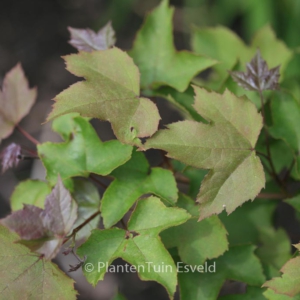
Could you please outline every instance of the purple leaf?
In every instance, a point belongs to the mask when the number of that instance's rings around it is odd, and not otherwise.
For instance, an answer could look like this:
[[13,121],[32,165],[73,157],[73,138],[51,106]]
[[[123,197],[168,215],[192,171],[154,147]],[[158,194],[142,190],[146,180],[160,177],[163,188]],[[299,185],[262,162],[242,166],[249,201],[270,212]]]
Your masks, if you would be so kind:
[[258,91],[269,90],[275,90],[279,88],[278,82],[280,75],[280,71],[279,73],[280,66],[274,67],[276,68],[269,69],[266,61],[262,58],[259,50],[257,50],[256,54],[253,58],[250,63],[247,64],[247,72],[233,71],[229,71],[230,75],[232,76],[233,80],[237,82],[239,86],[243,87],[246,90]]
[[64,187],[62,182],[60,176],[59,177],[57,183],[51,194],[46,198],[45,204],[45,208],[42,214],[43,223],[45,228],[56,235],[64,237],[71,229],[73,225],[77,218],[77,204],[72,198],[69,191]]
[[1,221],[2,224],[11,230],[19,234],[20,237],[25,240],[30,240],[37,239],[41,238],[45,236],[45,231],[41,217],[42,209],[31,205],[24,205],[24,208],[13,213]]
[[19,162],[19,158],[21,154],[21,147],[17,144],[13,143],[8,146],[1,152],[0,157],[2,161],[2,173],[3,173],[8,169],[17,166]]
[[110,21],[104,27],[100,29],[97,33],[90,29],[77,29],[70,27],[67,27],[71,35],[71,40],[68,42],[79,51],[91,52],[95,50],[105,50],[115,45],[116,40],[115,37],[115,32]]
[[61,179],[59,175],[57,183],[51,194],[45,199],[45,210],[31,205],[24,205],[24,209],[16,211],[1,221],[2,224],[12,230],[19,234],[22,240],[18,242],[25,245],[29,248],[41,254],[47,259],[51,259],[56,256],[63,242],[66,235],[68,234],[76,220],[77,216],[77,204],[72,198],[69,191],[64,187]]

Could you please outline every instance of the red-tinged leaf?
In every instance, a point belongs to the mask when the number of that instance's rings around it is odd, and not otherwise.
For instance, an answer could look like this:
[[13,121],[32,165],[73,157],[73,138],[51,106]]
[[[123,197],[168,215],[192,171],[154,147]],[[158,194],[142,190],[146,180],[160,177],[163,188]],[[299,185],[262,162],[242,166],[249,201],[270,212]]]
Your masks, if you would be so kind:
[[40,208],[30,205],[24,205],[23,209],[14,212],[9,216],[2,220],[1,223],[5,226],[19,234],[22,240],[18,242],[25,245],[32,250],[42,254],[45,258],[49,260],[55,257],[61,246],[65,237],[71,229],[75,222],[77,217],[77,204],[72,198],[69,192],[63,185],[60,176],[56,185],[51,194],[46,198],[44,210]]
[[116,40],[115,36],[115,32],[110,21],[104,27],[100,29],[97,33],[90,29],[77,29],[70,27],[67,27],[71,35],[71,39],[70,39],[69,43],[79,51],[91,52],[95,50],[105,50],[115,45]]
[[0,91],[0,141],[5,138],[9,136],[13,131],[15,125],[19,123],[22,118],[27,115],[29,111],[34,103],[36,99],[37,92],[35,88],[31,89],[29,88],[28,83],[23,70],[20,63],[11,70],[11,71],[7,73],[4,79],[3,84],[2,91]]
[[256,54],[251,61],[251,62],[247,64],[247,72],[233,71],[229,71],[233,79],[237,82],[239,86],[243,87],[246,90],[258,91],[269,90],[274,90],[278,89],[278,82],[280,75],[280,66],[275,67],[271,69],[268,68],[266,61],[262,58],[259,49]]
[[20,237],[25,240],[39,239],[45,236],[45,231],[41,217],[42,209],[32,205],[24,205],[24,208],[13,213],[1,221],[3,225],[19,234]]
[[77,204],[72,198],[68,190],[64,187],[60,177],[59,177],[56,185],[52,192],[46,199],[45,204],[45,208],[42,214],[42,218],[45,229],[46,228],[51,232],[59,236],[65,236],[71,229],[77,218]]
[[8,169],[17,166],[19,162],[19,158],[21,154],[21,147],[17,144],[13,143],[8,146],[1,152],[0,156],[2,163],[2,173],[3,173]]

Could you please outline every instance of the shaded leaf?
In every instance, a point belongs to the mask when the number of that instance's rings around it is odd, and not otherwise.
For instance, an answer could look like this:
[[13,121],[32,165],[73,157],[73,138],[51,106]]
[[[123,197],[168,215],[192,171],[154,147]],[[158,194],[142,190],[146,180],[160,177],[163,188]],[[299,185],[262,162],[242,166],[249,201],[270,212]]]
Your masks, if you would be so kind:
[[145,98],[139,98],[139,70],[134,64],[131,58],[124,52],[116,48],[100,51],[95,51],[91,53],[82,52],[64,57],[67,65],[67,70],[75,75],[87,79],[73,85],[58,95],[52,111],[48,118],[50,120],[62,115],[72,112],[80,113],[83,116],[96,118],[109,121],[112,125],[115,134],[121,142],[140,145],[140,138],[150,136],[157,130],[160,117],[156,106],[149,100]]
[[10,232],[4,227],[0,225],[0,236],[1,240],[0,249],[0,291],[2,299],[44,299],[55,300],[59,299],[64,300],[75,300],[77,292],[74,289],[73,280],[67,276],[58,268],[56,264],[46,261],[42,258],[31,253],[28,248],[22,245],[14,243],[18,237],[16,234]]
[[104,27],[100,29],[97,33],[90,29],[77,29],[70,27],[67,27],[71,35],[71,39],[70,39],[69,43],[79,51],[91,52],[95,50],[105,50],[113,46],[116,42],[114,29],[109,21]]
[[245,98],[239,98],[227,91],[222,95],[213,92],[209,93],[203,89],[195,87],[196,94],[194,107],[210,124],[206,124],[192,121],[182,121],[168,125],[168,129],[159,131],[151,138],[146,141],[145,148],[152,148],[161,149],[168,152],[168,156],[176,159],[188,165],[204,169],[211,169],[202,182],[197,200],[200,204],[200,220],[214,214],[218,214],[225,208],[227,213],[231,213],[237,207],[249,199],[254,199],[265,184],[265,178],[263,168],[259,159],[254,152],[255,145],[262,126],[262,118],[252,103]]
[[[91,173],[95,173],[101,175],[107,175],[113,171],[114,169],[123,164],[131,157],[132,147],[128,145],[125,145],[116,140],[104,142],[101,141],[91,124],[86,120],[80,117],[74,117],[72,120],[72,125],[69,135],[72,135],[72,138],[67,140],[63,143],[55,143],[47,142],[38,146],[38,153],[47,171],[47,179],[52,185],[55,184],[58,173],[65,180],[75,176],[80,176],[87,177]],[[66,132],[63,133],[66,137]]]
[[101,211],[105,227],[109,228],[120,220],[130,208],[138,198],[145,194],[151,193],[156,195],[172,206],[177,201],[177,188],[175,179],[171,171],[163,169],[158,167],[154,168],[150,168],[147,160],[142,152],[133,151],[132,159],[125,164],[112,172],[111,174],[115,179],[106,190],[101,201]]
[[265,300],[268,298],[265,298],[263,293],[265,292],[265,289],[260,288],[262,287],[257,287],[247,286],[247,289],[245,293],[244,294],[240,294],[228,295],[221,297],[217,298],[220,300]]
[[182,92],[187,88],[189,83],[193,77],[202,71],[214,65],[216,61],[207,57],[191,53],[187,51],[183,51],[177,52],[174,47],[172,31],[172,23],[174,8],[168,6],[169,0],[163,0],[160,5],[151,12],[147,17],[135,40],[133,48],[130,53],[141,72],[141,87],[145,89],[154,88],[164,85],[168,85]]
[[[82,257],[87,256],[84,267],[84,273],[88,281],[95,286],[99,280],[103,280],[106,271],[105,264],[111,264],[113,260],[119,257],[136,267],[140,278],[143,280],[155,280],[166,288],[171,300],[176,289],[177,280],[176,267],[171,256],[164,247],[158,236],[159,232],[169,227],[179,225],[189,219],[190,215],[185,210],[177,208],[168,208],[163,205],[158,198],[150,197],[151,198],[139,201],[128,223],[128,231],[116,228],[101,230],[93,230],[89,239],[81,246],[77,249],[77,253]],[[162,272],[155,272],[154,265],[157,268],[163,264],[171,267]],[[99,268],[98,262],[102,262],[104,266]],[[89,272],[90,266],[94,266],[94,269]],[[101,249],[101,251],[95,251],[95,249]]]
[[179,256],[180,256],[182,262],[191,265],[200,265],[204,263],[206,259],[210,259],[215,258],[223,254],[228,249],[227,234],[226,230],[216,215],[199,222],[197,221],[198,213],[198,208],[190,198],[182,194],[180,194],[177,205],[187,210],[193,217],[181,225],[167,229],[160,234],[166,248],[177,247]]
[[242,87],[247,90],[257,91],[270,90],[276,90],[279,86],[278,82],[280,74],[279,71],[280,66],[270,69],[268,67],[266,61],[262,58],[259,49],[256,54],[253,58],[250,63],[247,63],[247,72],[233,71],[229,71],[233,79]]
[[64,187],[60,178],[60,176],[56,185],[50,195],[46,197],[44,210],[32,205],[24,205],[23,209],[14,212],[6,218],[1,220],[1,223],[10,229],[18,233],[22,240],[26,240],[22,243],[29,247],[31,250],[36,251],[41,254],[47,259],[51,259],[56,256],[65,237],[71,229],[77,217],[77,204],[72,198],[68,190]]
[[213,261],[208,261],[207,265],[210,266],[215,264],[215,270],[209,271],[201,273],[199,272],[191,273],[193,272],[179,272],[178,277],[179,280],[180,294],[182,300],[188,300],[192,299],[199,300],[205,299],[206,300],[216,300],[221,289],[226,279],[247,283],[252,286],[260,287],[265,279],[260,261],[254,254],[255,247],[250,245],[245,245],[239,246],[232,247],[220,257]]
[[35,180],[27,180],[19,183],[12,194],[10,199],[11,207],[13,211],[19,210],[23,208],[23,204],[33,205],[37,207],[44,208],[44,204],[46,196],[51,193],[51,189],[49,184],[43,181]]
[[0,157],[2,165],[2,173],[4,173],[7,169],[12,168],[17,166],[19,162],[21,153],[21,146],[17,144],[13,143],[8,146],[0,153]]
[[[78,179],[74,179],[74,190],[72,195],[76,202],[78,206],[78,217],[76,221],[73,226],[73,229],[81,224],[93,214],[99,211],[100,203],[100,196],[98,190],[92,183],[87,180]],[[81,239],[86,238],[90,235],[91,230],[97,228],[98,224],[100,220],[100,214],[83,227],[80,231],[76,233],[76,241]]]
[[2,91],[0,91],[0,141],[5,138],[9,136],[13,131],[15,126],[19,123],[22,118],[27,115],[32,106],[36,100],[37,92],[36,88],[30,89],[26,78],[23,70],[20,64],[18,64],[11,70],[7,73],[4,79],[3,84]]

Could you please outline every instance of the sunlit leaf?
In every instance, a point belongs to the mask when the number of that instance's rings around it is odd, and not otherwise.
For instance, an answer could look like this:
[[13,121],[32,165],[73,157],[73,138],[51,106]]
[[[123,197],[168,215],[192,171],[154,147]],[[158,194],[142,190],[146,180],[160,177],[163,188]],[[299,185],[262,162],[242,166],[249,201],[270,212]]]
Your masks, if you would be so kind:
[[82,52],[64,57],[69,71],[79,77],[83,77],[87,80],[76,83],[58,95],[55,99],[56,102],[51,113],[47,119],[50,120],[62,115],[72,112],[80,113],[83,116],[96,118],[109,121],[112,125],[113,130],[118,139],[122,142],[132,144],[142,144],[138,138],[150,136],[157,130],[160,117],[157,108],[154,103],[145,98],[139,98],[140,91],[139,70],[134,64],[131,58],[124,52],[116,48],[88,53],[89,52]]
[[206,124],[192,121],[183,121],[169,125],[167,129],[158,131],[153,137],[147,140],[145,147],[161,149],[168,152],[168,156],[176,159],[188,165],[204,169],[211,169],[202,182],[197,199],[200,205],[200,220],[212,215],[220,213],[224,208],[229,214],[247,200],[254,199],[265,184],[265,178],[263,168],[259,159],[255,154],[254,150],[256,142],[262,126],[262,118],[252,103],[245,98],[239,98],[227,91],[222,95],[213,92],[209,93],[203,89],[195,87],[196,94],[194,107],[210,124]]

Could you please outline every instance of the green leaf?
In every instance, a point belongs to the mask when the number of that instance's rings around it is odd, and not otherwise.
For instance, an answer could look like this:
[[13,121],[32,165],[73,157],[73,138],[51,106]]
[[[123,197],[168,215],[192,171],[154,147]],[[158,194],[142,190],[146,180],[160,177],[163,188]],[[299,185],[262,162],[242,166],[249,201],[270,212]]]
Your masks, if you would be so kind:
[[204,56],[191,53],[187,51],[183,51],[177,52],[174,46],[172,31],[172,23],[174,8],[168,6],[168,0],[162,0],[159,6],[152,11],[147,17],[135,40],[133,48],[130,53],[141,72],[141,87],[145,89],[154,88],[164,85],[170,86],[182,92],[188,87],[189,83],[193,77],[202,71],[214,65],[217,61]]
[[126,300],[126,298],[122,295],[123,294],[117,293],[112,300]]
[[252,103],[247,98],[239,98],[227,91],[222,95],[195,87],[196,94],[194,107],[210,124],[205,124],[192,121],[182,121],[168,125],[168,129],[159,131],[151,138],[147,140],[145,147],[160,149],[168,152],[168,156],[194,167],[211,170],[202,182],[201,188],[196,200],[200,203],[200,220],[212,215],[220,213],[225,207],[228,214],[230,213],[247,200],[254,199],[265,184],[265,178],[263,168],[259,159],[254,152],[255,145],[262,126],[262,118]]
[[39,256],[32,254],[28,248],[22,245],[14,243],[18,237],[15,233],[10,233],[5,227],[0,226],[0,235],[1,239],[0,250],[0,291],[2,299],[44,299],[55,300],[59,299],[64,300],[69,300],[76,299],[76,292],[73,286],[73,280],[64,274],[55,264],[45,260]]
[[55,143],[47,142],[38,146],[38,153],[47,171],[47,179],[52,185],[56,182],[57,174],[60,174],[63,180],[65,180],[75,176],[82,176],[87,177],[91,173],[95,173],[101,175],[106,175],[112,172],[114,169],[123,164],[130,158],[132,150],[132,146],[121,144],[118,140],[113,140],[106,142],[101,141],[90,123],[86,120],[80,117],[74,117],[73,122],[72,131],[69,133],[73,135],[73,138],[63,143]]
[[112,125],[113,130],[118,139],[123,143],[136,144],[140,145],[140,138],[150,136],[157,130],[158,124],[160,117],[156,106],[150,100],[143,98],[139,98],[139,72],[132,60],[126,53],[116,48],[106,50],[89,52],[82,52],[64,57],[69,71],[78,77],[83,77],[87,80],[76,83],[58,95],[53,110],[47,119],[50,120],[62,115],[72,112],[80,113],[83,116],[96,118],[109,121]]
[[262,267],[258,259],[254,254],[255,247],[250,245],[240,246],[230,247],[228,251],[224,253],[224,255],[213,261],[207,263],[208,266],[215,265],[215,269],[210,270],[208,267],[206,272],[201,273],[183,272],[179,272],[179,283],[181,299],[184,300],[203,300],[201,299],[210,300],[217,300],[219,292],[226,279],[238,281],[246,283],[252,286],[260,287],[265,279],[263,274]]
[[[99,280],[102,280],[106,271],[106,264],[110,265],[112,261],[119,257],[134,266],[138,272],[139,276],[142,280],[155,280],[166,288],[171,300],[176,289],[177,279],[176,267],[170,255],[160,240],[158,234],[163,230],[169,227],[176,226],[188,220],[190,216],[185,210],[177,208],[168,208],[163,205],[158,198],[150,197],[150,198],[139,201],[128,223],[128,231],[116,228],[101,230],[93,230],[91,236],[83,245],[78,248],[77,253],[82,257],[86,256],[86,260],[83,269],[87,280],[95,286]],[[164,266],[164,271],[161,270]]]
[[210,86],[215,89],[219,88],[228,76],[227,70],[232,70],[239,59],[241,65],[245,65],[254,55],[257,49],[259,48],[263,57],[271,68],[281,65],[281,77],[287,65],[293,55],[292,51],[288,49],[284,43],[276,38],[274,31],[267,25],[259,30],[254,36],[252,40],[251,46],[247,46],[234,32],[224,27],[220,26],[213,28],[195,28],[192,37],[192,47],[195,52],[201,54],[206,55],[221,62],[213,67],[217,74],[212,80]]
[[210,259],[215,258],[223,254],[227,249],[228,251],[227,232],[217,216],[213,216],[197,223],[198,209],[193,200],[182,194],[180,194],[177,205],[187,210],[193,217],[185,223],[179,226],[169,228],[161,233],[162,240],[167,248],[177,247],[179,256],[184,263],[192,265],[200,265],[204,263],[206,259]]
[[37,92],[36,88],[30,89],[28,82],[26,78],[23,70],[20,63],[16,65],[16,66],[7,73],[3,81],[3,86],[0,92],[0,143],[2,139],[9,137],[8,136],[13,132],[14,128],[28,113],[36,100]]
[[43,181],[35,180],[27,180],[18,184],[10,198],[11,206],[12,210],[15,211],[23,208],[23,204],[28,204],[36,206],[44,209],[44,204],[46,196],[51,193],[51,189],[49,184]]
[[132,157],[128,162],[112,172],[111,177],[112,175],[115,179],[106,190],[101,201],[101,211],[105,228],[109,228],[120,220],[130,208],[138,198],[145,194],[151,193],[156,195],[172,206],[177,200],[177,188],[175,179],[171,171],[156,167],[151,169],[147,160],[142,152],[134,151]]
[[243,294],[231,295],[224,296],[219,298],[219,300],[266,300],[263,293],[266,290],[259,287],[255,287],[249,286],[248,285],[246,293]]
[[[95,213],[99,212],[100,204],[100,197],[97,189],[92,183],[87,180],[78,179],[74,179],[74,190],[72,195],[76,202],[78,206],[78,217],[74,225],[73,224],[73,229],[80,225],[87,219]],[[100,214],[83,227],[76,235],[76,240],[85,239],[90,235],[91,230],[95,229],[98,225],[100,220]]]
[[[284,294],[288,296],[293,297],[300,293],[300,257],[297,257],[290,260],[282,267],[281,272],[283,273],[281,277],[277,277],[272,279],[263,284],[264,287],[268,287],[273,290],[277,293],[280,294]],[[300,249],[300,244],[296,245],[295,246],[299,251]]]

